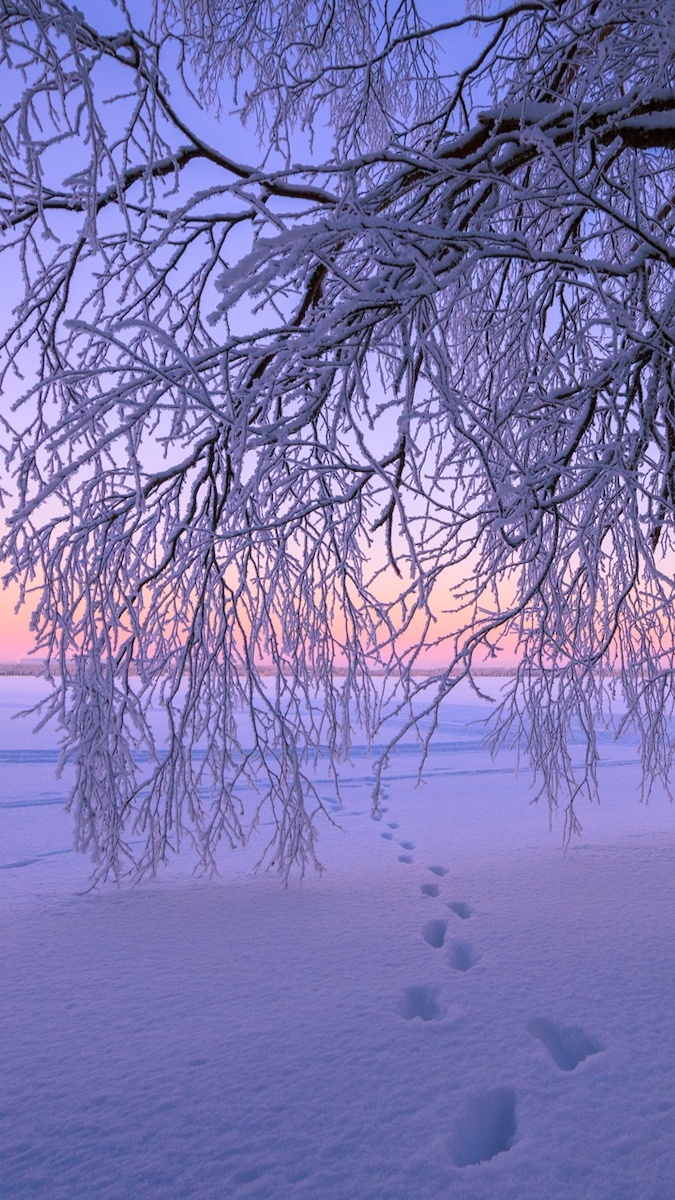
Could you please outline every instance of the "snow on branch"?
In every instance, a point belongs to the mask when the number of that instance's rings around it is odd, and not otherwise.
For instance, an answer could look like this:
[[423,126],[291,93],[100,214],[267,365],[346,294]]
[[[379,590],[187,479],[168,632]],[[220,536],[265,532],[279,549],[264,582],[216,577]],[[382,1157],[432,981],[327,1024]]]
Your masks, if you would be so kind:
[[[93,856],[97,878],[153,870],[187,839],[211,869],[220,842],[237,845],[267,827],[267,858],[285,871],[314,862],[323,805],[313,780],[317,761],[337,773],[358,729],[370,741],[388,717],[392,741],[416,727],[425,743],[448,691],[510,646],[520,663],[493,721],[492,746],[513,740],[526,749],[550,804],[563,803],[572,832],[579,793],[596,794],[597,722],[606,718],[608,693],[619,687],[642,746],[645,786],[670,774],[674,668],[673,521],[675,510],[675,262],[675,11],[638,0],[540,0],[480,10],[427,30],[414,3],[322,5],[300,0],[202,0],[96,8],[98,27],[62,0],[1,2],[0,224],[7,275],[20,282],[0,334],[5,462],[15,501],[2,545],[6,578],[19,582],[55,686],[44,711],[62,723],[64,759],[74,763],[77,842]],[[259,131],[260,152],[232,155],[224,104],[230,86]],[[478,30],[469,61],[448,65],[454,30],[464,22]],[[319,131],[332,122],[332,153]],[[579,771],[574,739],[585,747]]]

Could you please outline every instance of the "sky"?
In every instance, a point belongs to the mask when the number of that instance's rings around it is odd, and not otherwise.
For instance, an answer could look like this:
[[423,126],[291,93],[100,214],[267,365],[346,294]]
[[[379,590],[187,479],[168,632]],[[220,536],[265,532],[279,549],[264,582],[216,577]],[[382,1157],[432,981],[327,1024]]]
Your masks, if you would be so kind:
[[0,662],[15,662],[28,655],[34,645],[34,638],[29,628],[30,620],[30,611],[25,605],[18,613],[15,611],[18,597],[18,591],[16,587],[12,586],[0,591]]

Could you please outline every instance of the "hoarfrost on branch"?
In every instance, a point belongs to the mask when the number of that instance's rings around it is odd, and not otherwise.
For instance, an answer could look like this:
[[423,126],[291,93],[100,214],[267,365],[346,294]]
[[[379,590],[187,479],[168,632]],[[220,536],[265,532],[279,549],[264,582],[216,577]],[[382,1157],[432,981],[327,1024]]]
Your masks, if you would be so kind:
[[[283,870],[313,860],[321,804],[311,770],[319,754],[333,771],[348,752],[355,720],[373,739],[387,710],[394,738],[417,724],[425,742],[444,696],[506,645],[520,663],[491,726],[493,746],[515,738],[527,752],[551,804],[562,800],[572,830],[575,796],[595,789],[596,723],[617,680],[640,743],[646,788],[672,766],[668,723],[674,696],[673,518],[675,510],[675,4],[628,0],[541,0],[451,7],[452,18],[431,25],[413,1],[157,0],[77,8],[59,0],[1,0],[0,220],[5,273],[2,431],[10,500],[2,549],[6,578],[19,582],[55,685],[43,713],[58,718],[76,775],[72,803],[79,845],[92,853],[97,878],[154,869],[188,837],[208,868],[222,839],[235,845],[268,822],[268,857]],[[249,132],[245,159],[232,152],[232,90]],[[461,65],[448,57],[464,31],[476,32]],[[581,736],[585,762],[574,770],[570,744]],[[421,676],[430,656],[444,668]]]

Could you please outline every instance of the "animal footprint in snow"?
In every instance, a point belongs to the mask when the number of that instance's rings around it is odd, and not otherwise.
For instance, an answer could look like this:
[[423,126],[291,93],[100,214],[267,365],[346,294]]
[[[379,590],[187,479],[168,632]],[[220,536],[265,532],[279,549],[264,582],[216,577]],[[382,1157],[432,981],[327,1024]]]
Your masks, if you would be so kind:
[[456,1123],[450,1146],[452,1158],[456,1166],[462,1167],[487,1161],[510,1149],[515,1139],[516,1131],[516,1093],[510,1088],[499,1088],[475,1094],[470,1098],[464,1111]]
[[414,861],[412,855],[408,854],[398,855],[398,861],[402,863],[410,864]]
[[396,830],[399,826],[397,822],[388,822],[388,828],[392,830]]
[[450,945],[448,953],[448,962],[452,969],[462,972],[466,972],[476,965],[479,960],[472,947],[469,942],[456,941]]
[[437,884],[429,883],[420,885],[420,889],[423,895],[433,898],[437,898],[440,890]]
[[464,920],[468,919],[472,915],[473,909],[468,904],[462,901],[453,901],[448,903],[447,907],[461,919]]
[[442,877],[448,874],[448,870],[441,866],[433,865],[428,867],[429,871],[439,877]]
[[556,1065],[563,1071],[572,1071],[585,1059],[601,1051],[603,1047],[597,1039],[590,1038],[580,1026],[561,1026],[543,1017],[531,1021],[528,1026],[528,1031],[542,1042]]
[[411,841],[402,841],[398,844],[405,850],[415,850],[415,843]]
[[438,989],[430,985],[418,985],[407,987],[404,991],[399,1002],[399,1012],[402,1017],[407,1020],[418,1018],[424,1021],[438,1021],[443,1019],[445,1011],[438,998]]
[[393,834],[389,832],[385,831],[381,832],[380,837],[384,839],[389,841],[393,840]]
[[432,919],[425,924],[422,929],[422,935],[426,943],[433,948],[439,949],[443,946],[447,927],[447,921],[440,919]]

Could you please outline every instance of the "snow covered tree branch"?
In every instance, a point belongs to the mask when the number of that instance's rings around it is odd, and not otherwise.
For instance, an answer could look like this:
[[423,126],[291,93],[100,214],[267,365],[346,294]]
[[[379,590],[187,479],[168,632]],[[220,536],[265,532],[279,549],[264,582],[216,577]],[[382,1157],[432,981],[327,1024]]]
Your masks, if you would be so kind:
[[[645,783],[668,778],[672,756],[668,724],[674,700],[675,324],[675,7],[638,0],[541,0],[478,6],[431,26],[412,0],[333,5],[299,0],[157,0],[152,12],[128,2],[88,16],[60,0],[1,2],[0,220],[6,277],[16,280],[1,336],[6,461],[16,498],[2,546],[7,578],[19,580],[56,685],[46,710],[60,720],[77,776],[73,800],[79,844],[93,853],[99,877],[155,868],[187,836],[209,867],[221,838],[235,845],[272,812],[269,855],[283,870],[313,860],[320,802],[310,768],[321,753],[336,771],[358,720],[370,738],[393,708],[394,734],[416,723],[426,732],[447,692],[505,644],[516,648],[519,666],[493,724],[493,745],[515,737],[527,750],[551,804],[563,800],[573,829],[575,796],[595,790],[596,726],[617,679],[641,743]],[[233,85],[260,138],[258,155],[231,156],[223,111]],[[448,63],[452,39],[464,28],[478,31],[467,62]],[[445,665],[430,677],[415,672],[429,650]],[[569,743],[581,733],[586,765],[575,773]]]

